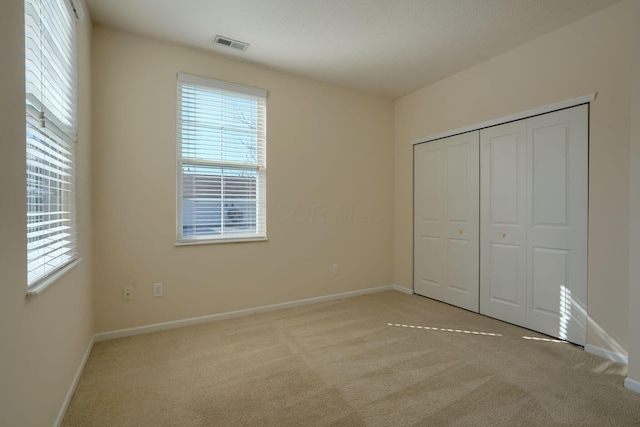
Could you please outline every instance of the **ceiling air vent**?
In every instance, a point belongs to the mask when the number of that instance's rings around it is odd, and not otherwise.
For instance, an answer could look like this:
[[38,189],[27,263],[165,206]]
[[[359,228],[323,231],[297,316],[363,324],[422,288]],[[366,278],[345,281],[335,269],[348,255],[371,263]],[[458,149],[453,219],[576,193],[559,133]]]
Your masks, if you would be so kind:
[[214,40],[214,44],[224,45],[225,46],[240,50],[245,51],[249,45],[250,44],[246,43],[218,35],[217,35]]

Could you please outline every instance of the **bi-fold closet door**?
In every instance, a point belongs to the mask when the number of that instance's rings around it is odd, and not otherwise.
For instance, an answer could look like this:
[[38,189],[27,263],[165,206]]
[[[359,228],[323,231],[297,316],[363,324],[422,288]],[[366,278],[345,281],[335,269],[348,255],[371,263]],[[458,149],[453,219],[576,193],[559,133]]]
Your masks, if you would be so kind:
[[415,146],[414,150],[414,233],[414,292],[473,311],[478,312],[479,304],[478,270],[479,266],[478,179],[479,133],[476,131]]
[[582,345],[586,344],[588,200],[588,107],[584,105],[486,129],[481,132],[480,259],[480,312],[484,314]]
[[[587,105],[568,109],[415,146],[415,268],[414,289],[416,293],[583,345],[586,340],[588,165]],[[478,153],[475,162],[480,168],[471,167],[456,178],[461,168],[450,165],[456,158],[447,159],[447,148],[462,140],[470,147],[479,143],[479,150],[467,149],[468,157]],[[454,228],[460,219],[449,214],[450,199],[460,202],[466,194],[466,203],[472,204],[474,187],[480,189],[475,201],[478,211],[468,206],[465,227],[461,235],[433,231]],[[476,243],[479,269],[471,271],[474,265],[468,258],[465,264],[449,254],[457,236],[466,236],[468,243],[466,254],[474,253],[472,246]],[[454,194],[449,194],[452,187],[445,184],[452,182],[467,182],[463,192],[459,186]],[[457,302],[461,294],[465,294],[464,305]],[[465,277],[465,286],[460,286],[460,277]]]

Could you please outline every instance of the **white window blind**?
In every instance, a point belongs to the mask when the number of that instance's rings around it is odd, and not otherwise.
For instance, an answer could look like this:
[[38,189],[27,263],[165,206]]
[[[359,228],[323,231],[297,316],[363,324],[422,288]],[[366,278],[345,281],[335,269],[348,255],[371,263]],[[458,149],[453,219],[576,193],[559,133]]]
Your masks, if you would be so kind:
[[180,73],[178,78],[177,132],[178,150],[178,243],[218,242],[246,240],[261,240],[266,238],[266,91],[216,80]]
[[75,215],[76,97],[76,25],[74,11],[68,0],[25,0],[25,73],[26,95],[26,181],[27,203],[27,265],[28,287],[36,287],[77,258]]

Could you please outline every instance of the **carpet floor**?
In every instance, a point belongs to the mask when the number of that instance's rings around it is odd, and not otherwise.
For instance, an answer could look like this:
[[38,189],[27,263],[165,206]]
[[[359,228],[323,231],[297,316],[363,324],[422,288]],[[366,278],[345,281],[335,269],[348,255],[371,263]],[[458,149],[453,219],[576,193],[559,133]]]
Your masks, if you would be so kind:
[[68,426],[438,426],[611,426],[640,425],[640,395],[623,388],[627,367],[589,354],[580,348],[525,329],[418,296],[391,291],[319,303],[182,328],[100,342],[94,346],[62,424]]

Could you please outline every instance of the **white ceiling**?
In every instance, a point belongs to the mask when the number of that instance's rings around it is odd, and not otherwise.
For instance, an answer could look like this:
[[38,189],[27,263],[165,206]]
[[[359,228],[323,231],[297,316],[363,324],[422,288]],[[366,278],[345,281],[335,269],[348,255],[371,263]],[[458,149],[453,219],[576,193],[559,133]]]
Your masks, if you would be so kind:
[[[390,97],[401,96],[465,69],[613,4],[620,0],[87,0],[93,22],[149,37],[239,58],[278,70]],[[250,47],[244,52],[213,44],[213,39],[217,34],[248,43]]]

